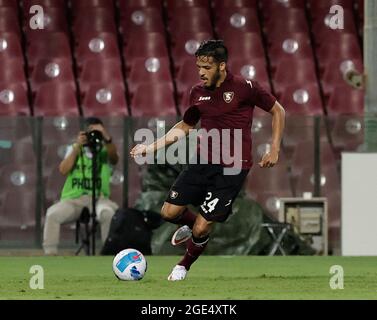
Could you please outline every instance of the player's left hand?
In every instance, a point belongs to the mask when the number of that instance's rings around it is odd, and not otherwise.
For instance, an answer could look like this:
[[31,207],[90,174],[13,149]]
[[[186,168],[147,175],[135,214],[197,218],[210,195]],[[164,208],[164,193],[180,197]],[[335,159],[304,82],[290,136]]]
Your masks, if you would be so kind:
[[259,166],[262,168],[268,168],[272,167],[278,162],[278,158],[279,156],[277,151],[273,150],[269,151],[271,152],[268,152],[264,155],[259,163]]

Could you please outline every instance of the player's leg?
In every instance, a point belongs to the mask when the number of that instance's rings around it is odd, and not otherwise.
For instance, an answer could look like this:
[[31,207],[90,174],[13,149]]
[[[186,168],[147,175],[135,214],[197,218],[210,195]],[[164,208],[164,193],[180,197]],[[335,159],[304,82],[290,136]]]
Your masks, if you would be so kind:
[[181,225],[176,231],[173,235],[171,241],[172,245],[176,246],[177,245],[185,242],[191,238],[192,233],[191,229],[192,229],[196,219],[196,215],[189,210],[188,210],[186,206],[179,206],[171,204],[172,203],[165,202],[161,210],[161,215],[164,220],[174,224]]
[[187,241],[186,253],[182,259],[173,269],[167,280],[174,281],[184,280],[188,271],[189,271],[191,266],[198,258],[202,254],[206,247],[209,240],[209,235],[212,229],[214,221],[210,221],[206,220],[203,216],[199,214],[195,222],[192,232],[192,238]]
[[161,210],[161,215],[164,220],[178,225],[187,225],[191,230],[195,222],[196,216],[196,215],[189,210],[186,205],[176,205],[165,201]]
[[58,247],[60,236],[60,228],[61,224],[62,224],[77,220],[79,216],[83,206],[81,206],[79,201],[71,200],[63,200],[48,208],[46,215],[44,227],[43,240],[43,248],[46,255],[56,255],[58,251]]
[[216,174],[217,168],[212,166],[212,170],[214,173],[212,180],[212,184],[208,189],[205,199],[200,206],[200,213],[197,218],[194,226],[192,238],[187,243],[187,249],[184,257],[173,270],[168,279],[173,281],[182,280],[186,277],[187,272],[191,266],[198,258],[202,254],[206,247],[209,240],[209,234],[214,222],[224,222],[232,212],[232,204],[241,189],[248,172],[247,170],[243,170],[240,174],[232,176],[224,176],[221,171]]
[[187,207],[188,204],[198,204],[203,197],[205,190],[203,187],[203,178],[202,167],[198,165],[191,165],[181,172],[171,188],[163,206],[161,210],[161,215],[164,220],[179,225],[188,226],[190,233],[195,222],[196,214],[192,213]]

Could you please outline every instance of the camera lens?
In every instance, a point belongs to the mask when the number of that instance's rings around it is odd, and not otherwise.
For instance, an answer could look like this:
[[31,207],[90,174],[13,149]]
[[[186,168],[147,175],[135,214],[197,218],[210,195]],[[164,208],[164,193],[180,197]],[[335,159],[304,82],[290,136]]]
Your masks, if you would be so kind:
[[86,133],[88,144],[88,146],[92,149],[99,149],[102,147],[102,143],[103,137],[101,132],[97,130],[93,130]]

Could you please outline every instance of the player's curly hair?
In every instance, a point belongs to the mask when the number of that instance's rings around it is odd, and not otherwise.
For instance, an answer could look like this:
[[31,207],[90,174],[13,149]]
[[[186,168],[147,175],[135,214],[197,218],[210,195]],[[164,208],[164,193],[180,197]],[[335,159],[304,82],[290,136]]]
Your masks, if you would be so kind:
[[213,57],[215,61],[219,63],[223,62],[227,62],[228,58],[228,51],[225,45],[223,40],[206,40],[202,42],[200,46],[195,53],[195,57],[202,56]]

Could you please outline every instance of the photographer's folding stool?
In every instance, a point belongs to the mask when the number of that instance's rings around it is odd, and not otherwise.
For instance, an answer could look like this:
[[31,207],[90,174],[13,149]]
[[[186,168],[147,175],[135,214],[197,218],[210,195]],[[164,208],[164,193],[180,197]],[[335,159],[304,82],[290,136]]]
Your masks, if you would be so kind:
[[285,235],[291,229],[291,225],[287,223],[272,222],[270,223],[262,223],[261,226],[265,228],[266,228],[270,236],[273,241],[270,251],[268,255],[270,256],[275,255],[278,249],[282,255],[286,255],[285,251],[281,245]]

